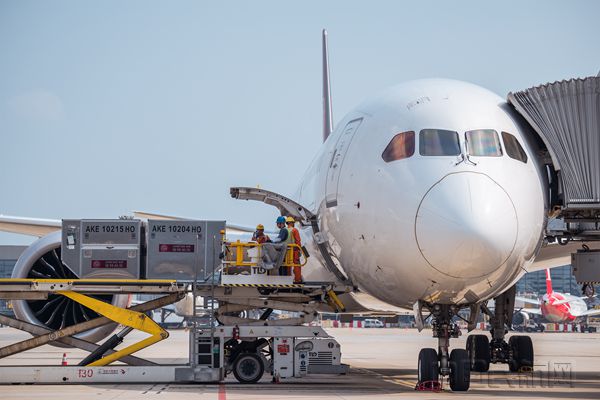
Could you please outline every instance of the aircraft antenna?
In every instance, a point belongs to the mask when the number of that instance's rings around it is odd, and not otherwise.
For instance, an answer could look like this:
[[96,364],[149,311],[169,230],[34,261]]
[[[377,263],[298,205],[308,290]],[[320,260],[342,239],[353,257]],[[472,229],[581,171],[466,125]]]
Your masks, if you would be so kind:
[[323,93],[323,141],[325,141],[333,130],[333,125],[331,93],[329,70],[328,45],[327,40],[327,30],[323,28],[322,35],[322,51],[323,85],[322,89]]

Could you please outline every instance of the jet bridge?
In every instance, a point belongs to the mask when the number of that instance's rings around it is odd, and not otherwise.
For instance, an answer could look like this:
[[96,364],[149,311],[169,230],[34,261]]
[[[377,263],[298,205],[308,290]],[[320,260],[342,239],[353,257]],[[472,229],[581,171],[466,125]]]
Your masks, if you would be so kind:
[[[544,161],[548,172],[550,192],[550,204],[551,216],[555,218],[548,225],[546,236],[549,242],[556,241],[564,245],[571,240],[588,241],[600,241],[600,76],[559,81],[508,94],[508,100],[533,128],[545,146],[548,156]],[[591,251],[586,245],[583,250],[573,254],[572,261],[579,282],[600,281],[600,252]]]
[[558,179],[558,189],[552,205],[557,207],[558,216],[564,218],[566,222],[597,222],[600,218],[600,77],[590,77],[583,79],[574,79],[547,84],[508,94],[508,100],[535,130],[545,145],[551,159],[551,163]]

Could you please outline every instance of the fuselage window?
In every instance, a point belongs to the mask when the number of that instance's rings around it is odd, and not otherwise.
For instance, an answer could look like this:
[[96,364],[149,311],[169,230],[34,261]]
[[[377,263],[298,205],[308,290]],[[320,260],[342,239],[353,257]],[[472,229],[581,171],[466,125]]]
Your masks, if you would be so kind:
[[502,155],[502,152],[499,138],[497,133],[495,130],[486,129],[474,130],[465,132],[467,150],[469,155],[476,156],[498,157]]
[[385,162],[389,162],[406,158],[410,157],[414,154],[415,146],[415,135],[414,131],[409,131],[407,132],[399,133],[395,135],[382,153],[382,157]]
[[502,132],[502,136],[504,143],[505,149],[508,156],[514,159],[518,160],[522,162],[527,163],[528,158],[523,148],[520,144],[516,137],[511,134],[506,132]]
[[425,156],[448,156],[459,155],[461,152],[458,133],[454,131],[435,129],[424,129],[420,131],[419,142],[419,154]]

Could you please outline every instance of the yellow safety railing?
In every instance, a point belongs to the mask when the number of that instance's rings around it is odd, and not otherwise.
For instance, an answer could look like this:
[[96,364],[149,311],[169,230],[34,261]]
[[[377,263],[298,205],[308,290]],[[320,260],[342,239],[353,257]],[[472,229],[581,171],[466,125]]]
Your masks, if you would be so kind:
[[[225,266],[225,274],[228,274],[228,267],[251,267],[259,265],[257,261],[262,255],[262,245],[255,242],[243,242],[239,240],[235,242],[224,242],[224,256],[223,263]],[[301,247],[296,244],[288,244],[285,257],[281,266],[292,268],[293,267],[303,267],[308,262]],[[257,249],[256,254],[251,256],[247,250]],[[295,256],[296,251],[299,256],[300,263],[295,263]]]

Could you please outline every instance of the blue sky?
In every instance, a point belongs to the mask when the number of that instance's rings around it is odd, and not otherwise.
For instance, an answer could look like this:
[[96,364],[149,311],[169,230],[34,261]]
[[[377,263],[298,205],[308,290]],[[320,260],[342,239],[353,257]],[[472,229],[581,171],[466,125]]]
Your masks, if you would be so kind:
[[[47,218],[110,218],[138,210],[200,218],[225,219],[233,223],[272,225],[276,210],[266,206],[229,199],[229,186],[257,186],[291,195],[321,142],[320,30],[325,26],[329,31],[334,116],[337,121],[364,99],[389,86],[414,78],[443,77],[471,81],[504,96],[509,92],[556,80],[595,75],[600,69],[600,1],[495,1],[390,1],[366,2],[344,1],[263,2],[137,1],[0,1],[0,214]],[[27,243],[31,238],[0,233],[0,244]]]

